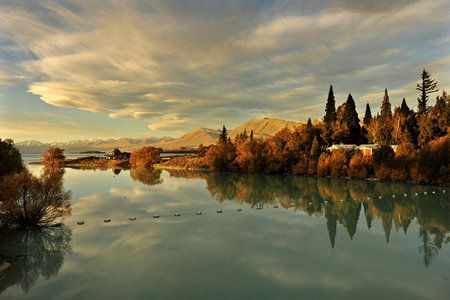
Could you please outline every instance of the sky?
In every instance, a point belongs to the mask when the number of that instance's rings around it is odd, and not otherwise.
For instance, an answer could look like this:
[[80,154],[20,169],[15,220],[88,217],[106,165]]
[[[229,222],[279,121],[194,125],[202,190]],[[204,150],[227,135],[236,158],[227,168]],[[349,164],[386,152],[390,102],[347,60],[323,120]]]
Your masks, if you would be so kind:
[[48,142],[103,138],[178,136],[197,127],[218,128],[224,124],[231,129],[250,119],[269,117],[298,121],[323,117],[329,85],[333,84],[337,105],[346,100],[348,93],[352,94],[362,118],[366,103],[370,103],[373,113],[379,109],[385,88],[389,91],[392,106],[400,105],[403,96],[411,107],[417,107],[416,84],[424,67],[438,80],[438,88],[450,90],[450,1],[386,0],[369,1],[359,0],[259,0],[236,1],[214,0],[110,0],[54,0],[0,0],[0,138],[11,138],[18,142],[31,139]]

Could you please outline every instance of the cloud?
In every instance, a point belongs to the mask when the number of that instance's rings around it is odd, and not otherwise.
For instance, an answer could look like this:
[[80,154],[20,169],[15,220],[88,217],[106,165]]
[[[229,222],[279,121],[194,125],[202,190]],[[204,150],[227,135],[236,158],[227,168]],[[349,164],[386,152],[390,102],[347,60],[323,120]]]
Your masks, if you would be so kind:
[[[128,118],[134,120],[148,120],[148,129],[160,131],[187,130],[194,127],[217,127],[218,122],[235,126],[247,118],[263,114],[275,117],[292,115],[296,119],[321,116],[323,108],[317,103],[324,103],[329,84],[334,83],[338,97],[344,99],[347,93],[353,92],[358,105],[363,109],[364,105],[358,102],[358,96],[365,100],[377,90],[401,88],[417,79],[420,68],[431,66],[431,72],[440,75],[439,82],[448,83],[450,76],[437,62],[446,58],[445,50],[426,47],[431,43],[441,45],[448,40],[448,1],[438,0],[431,3],[422,1],[323,1],[272,2],[258,1],[243,2],[199,1],[195,3],[183,1],[130,1],[55,1],[35,2],[19,1],[0,5],[0,56],[11,57],[7,64],[27,75],[28,91],[38,96],[46,103],[60,107],[70,107],[93,112],[102,112],[112,118]],[[21,74],[1,71],[0,84],[9,85]],[[416,92],[408,90],[408,96]]]

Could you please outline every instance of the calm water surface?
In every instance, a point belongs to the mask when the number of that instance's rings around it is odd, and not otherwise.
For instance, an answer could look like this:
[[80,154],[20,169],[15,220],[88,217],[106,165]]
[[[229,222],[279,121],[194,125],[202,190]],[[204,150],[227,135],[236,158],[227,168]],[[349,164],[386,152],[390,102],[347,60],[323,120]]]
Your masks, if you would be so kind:
[[[15,259],[13,270],[0,279],[0,298],[5,299],[351,299],[448,299],[450,292],[450,200],[442,188],[424,186],[282,176],[260,176],[136,170],[84,170],[65,169],[65,187],[73,192],[73,215],[65,220],[66,227],[10,234],[0,237],[0,251],[10,256],[29,255]],[[35,173],[40,173],[40,166],[30,166]],[[104,218],[112,218],[110,223],[103,223]],[[76,225],[77,221],[85,221],[83,226]]]

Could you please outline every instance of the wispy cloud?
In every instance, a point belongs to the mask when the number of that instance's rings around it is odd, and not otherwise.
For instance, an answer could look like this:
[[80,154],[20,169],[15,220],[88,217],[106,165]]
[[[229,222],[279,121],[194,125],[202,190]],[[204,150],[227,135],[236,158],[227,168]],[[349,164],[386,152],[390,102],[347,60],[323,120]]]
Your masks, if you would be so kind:
[[[450,23],[447,12],[450,8],[448,1],[380,1],[376,3],[350,0],[328,1],[265,2],[187,1],[49,1],[36,2],[20,1],[0,5],[0,59],[7,60],[9,69],[13,68],[16,72],[0,71],[0,85],[11,85],[17,80],[27,79],[29,91],[51,105],[104,113],[113,118],[127,118],[137,120],[148,120],[148,129],[168,132],[200,126],[215,127],[221,112],[232,127],[260,110],[266,115],[279,116],[292,112],[295,119],[322,116],[321,107],[317,104],[325,101],[328,85],[333,83],[340,99],[349,92],[353,92],[362,111],[362,102],[377,95],[374,91],[386,88],[401,90],[416,79],[421,67],[430,67],[442,85],[449,85],[448,56],[442,48],[448,46],[448,30]],[[392,93],[396,97],[406,96],[413,100],[414,89],[404,93]],[[302,107],[317,107],[306,112]]]

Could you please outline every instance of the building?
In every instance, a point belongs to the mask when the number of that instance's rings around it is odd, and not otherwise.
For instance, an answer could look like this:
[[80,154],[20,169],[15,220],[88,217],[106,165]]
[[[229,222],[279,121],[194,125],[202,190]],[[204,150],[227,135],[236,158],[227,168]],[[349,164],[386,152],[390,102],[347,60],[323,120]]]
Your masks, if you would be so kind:
[[[348,150],[358,150],[365,156],[372,156],[373,152],[373,150],[377,149],[379,146],[378,144],[364,144],[357,146],[353,144],[335,144],[331,146],[326,149],[331,152],[339,149]],[[392,150],[393,149],[394,153],[397,151],[398,145],[391,145]]]
[[371,156],[373,154],[373,150],[377,149],[378,147],[378,145],[376,144],[363,144],[357,147],[360,152],[361,152],[363,156]]
[[354,144],[335,144],[331,146],[326,149],[331,152],[339,149],[348,150],[352,150],[358,147]]

